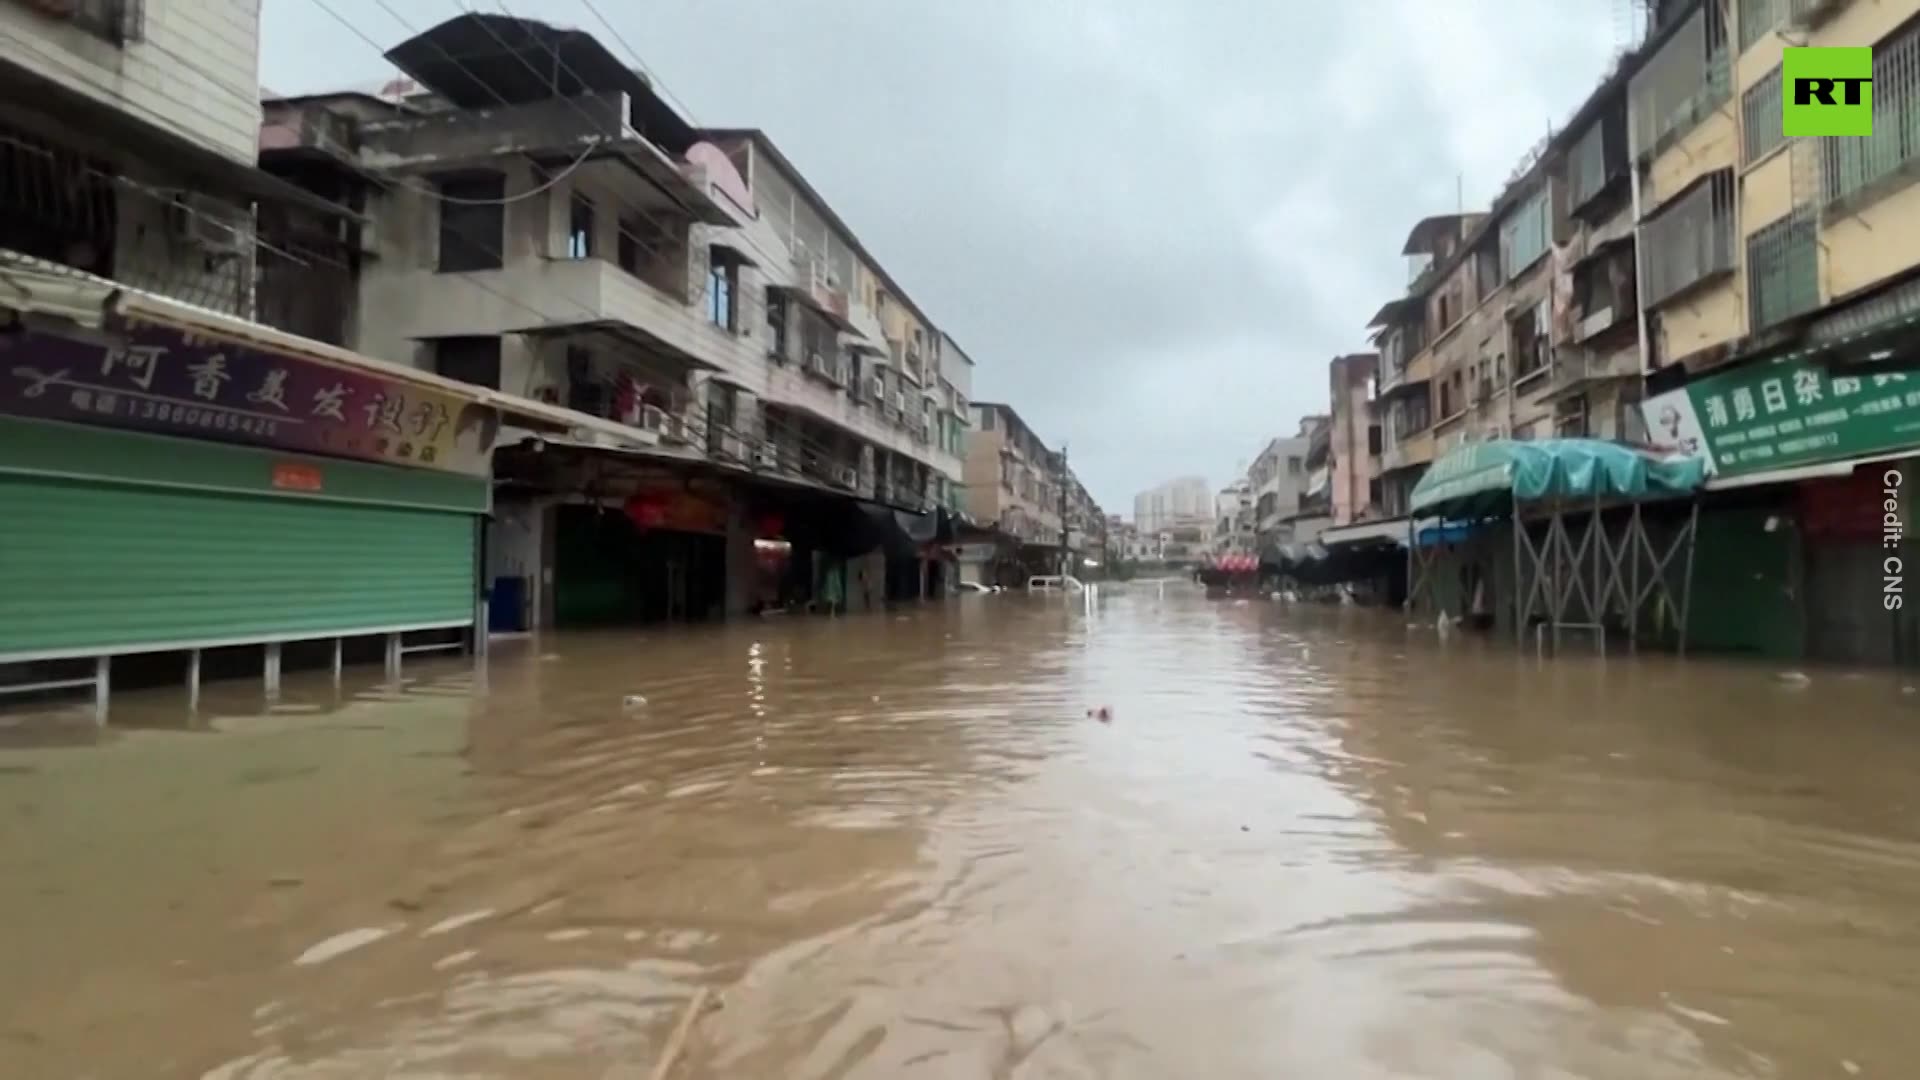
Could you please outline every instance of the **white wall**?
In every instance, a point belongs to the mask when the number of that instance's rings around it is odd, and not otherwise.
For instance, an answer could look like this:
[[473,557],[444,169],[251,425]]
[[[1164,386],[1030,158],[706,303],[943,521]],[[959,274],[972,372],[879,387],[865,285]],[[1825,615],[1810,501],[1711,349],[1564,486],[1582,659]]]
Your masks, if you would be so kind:
[[[7,58],[42,76],[236,160],[255,163],[261,114],[258,100],[259,0],[145,0],[140,39],[120,46],[61,20],[43,16],[21,2],[0,2],[0,39],[8,39]],[[25,49],[15,48],[13,41],[25,42]]]

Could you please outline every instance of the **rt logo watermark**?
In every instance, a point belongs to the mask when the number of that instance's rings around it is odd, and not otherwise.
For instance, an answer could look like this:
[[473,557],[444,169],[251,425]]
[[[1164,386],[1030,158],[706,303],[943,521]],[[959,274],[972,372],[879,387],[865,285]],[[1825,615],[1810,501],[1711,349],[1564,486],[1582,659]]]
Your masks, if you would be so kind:
[[1873,60],[1871,47],[1788,47],[1783,50],[1782,79],[1786,92],[1782,101],[1783,134],[1788,137],[1825,136],[1871,136],[1873,128]]

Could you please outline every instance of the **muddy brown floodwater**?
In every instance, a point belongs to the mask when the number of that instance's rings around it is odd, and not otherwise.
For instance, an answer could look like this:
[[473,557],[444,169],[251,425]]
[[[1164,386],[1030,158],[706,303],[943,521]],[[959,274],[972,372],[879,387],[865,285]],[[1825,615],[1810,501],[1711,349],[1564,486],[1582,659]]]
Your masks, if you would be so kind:
[[1912,1077],[1920,1051],[1920,700],[1894,675],[1651,659],[1544,663],[1367,610],[1208,602],[1181,584],[1109,590],[1092,616],[1077,600],[988,595],[895,615],[586,636],[499,647],[482,673],[451,659],[413,666],[401,686],[293,675],[271,709],[255,684],[214,684],[190,727],[177,690],[121,698],[112,733],[85,746],[0,748],[0,1075],[27,1078],[646,1077],[695,988],[714,987],[722,1006],[698,1019],[675,1077],[1236,1077],[1420,1078]]

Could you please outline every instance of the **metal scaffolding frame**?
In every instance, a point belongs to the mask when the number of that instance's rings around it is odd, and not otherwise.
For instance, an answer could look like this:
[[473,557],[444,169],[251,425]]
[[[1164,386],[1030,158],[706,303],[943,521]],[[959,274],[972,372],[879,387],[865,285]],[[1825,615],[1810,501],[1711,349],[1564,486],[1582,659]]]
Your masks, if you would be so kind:
[[[1643,618],[1663,606],[1677,614],[1678,654],[1685,656],[1700,503],[1694,496],[1680,526],[1661,537],[1641,501],[1555,500],[1536,505],[1530,516],[1521,500],[1512,497],[1500,518],[1510,526],[1513,563],[1512,608],[1516,644],[1523,646],[1529,629],[1534,631],[1536,650],[1544,654],[1549,639],[1557,652],[1563,630],[1582,630],[1592,633],[1604,654],[1609,625],[1624,626],[1630,651],[1637,651]],[[1411,521],[1409,527],[1409,610],[1417,609],[1423,594],[1430,593],[1435,571],[1451,552],[1487,544],[1492,532],[1484,530],[1461,545],[1444,545],[1424,554]]]

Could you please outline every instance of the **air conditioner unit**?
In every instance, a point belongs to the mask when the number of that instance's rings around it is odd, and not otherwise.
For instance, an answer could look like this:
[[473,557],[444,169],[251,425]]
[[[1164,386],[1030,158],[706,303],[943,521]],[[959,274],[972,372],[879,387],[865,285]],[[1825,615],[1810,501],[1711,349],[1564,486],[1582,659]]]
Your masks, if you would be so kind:
[[223,256],[237,256],[252,245],[252,224],[246,211],[232,205],[196,192],[189,192],[175,197],[175,235],[177,239],[208,255]]
[[827,375],[827,364],[824,356],[818,352],[811,352],[808,356],[808,369],[822,376]]
[[850,489],[858,487],[859,479],[857,471],[853,466],[843,466],[838,471],[838,477],[841,485]]
[[1790,0],[1787,24],[1790,29],[1803,30],[1814,28],[1825,22],[1847,4],[1848,0]]
[[886,396],[884,376],[874,375],[867,380],[868,393],[871,400],[875,402],[883,401]]
[[666,414],[666,422],[660,433],[664,442],[683,444],[690,442],[689,435],[684,417],[676,414]]
[[738,435],[723,435],[720,444],[720,454],[729,461],[740,462],[746,460],[745,440]]
[[778,467],[778,455],[776,449],[770,444],[761,444],[754,449],[753,456],[753,461],[756,466],[763,468],[773,469]]
[[646,404],[641,407],[638,425],[641,429],[657,433],[663,433],[668,425],[669,414],[658,405]]
[[892,395],[891,408],[894,412],[904,414],[906,409],[906,395],[902,392],[897,391]]

